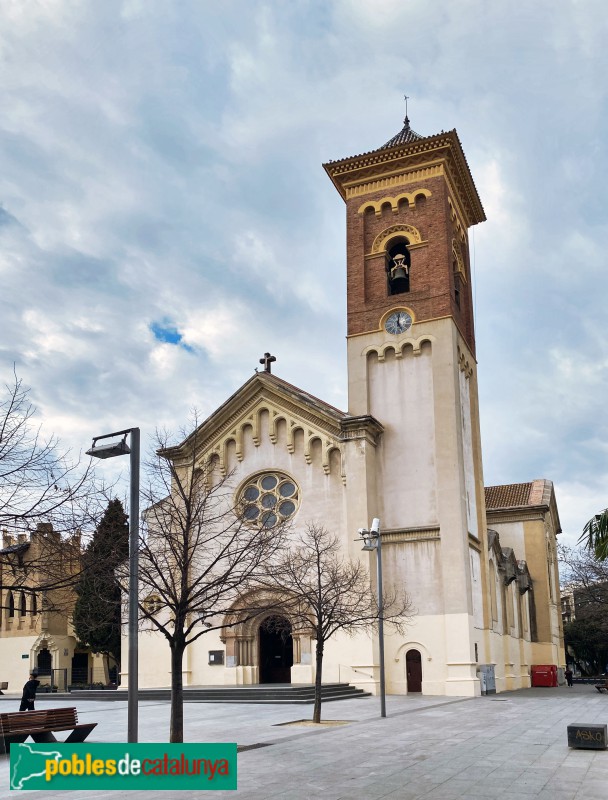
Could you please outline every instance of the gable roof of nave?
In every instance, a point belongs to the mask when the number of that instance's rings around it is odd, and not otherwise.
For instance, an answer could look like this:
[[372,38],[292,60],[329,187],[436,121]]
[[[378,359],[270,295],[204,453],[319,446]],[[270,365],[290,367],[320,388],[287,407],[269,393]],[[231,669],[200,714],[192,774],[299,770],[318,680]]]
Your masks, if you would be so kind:
[[162,451],[164,456],[176,460],[185,457],[196,440],[197,448],[203,457],[209,457],[217,452],[223,467],[223,449],[228,441],[235,440],[238,460],[242,460],[242,438],[244,428],[251,427],[255,446],[260,445],[260,414],[265,411],[269,412],[270,440],[276,442],[276,425],[279,420],[285,420],[288,432],[288,449],[293,453],[293,433],[299,429],[303,430],[305,439],[305,452],[309,453],[309,445],[315,439],[320,439],[325,453],[334,447],[339,448],[341,424],[348,415],[316,397],[270,373],[260,372],[255,374],[205,420],[180,444]]

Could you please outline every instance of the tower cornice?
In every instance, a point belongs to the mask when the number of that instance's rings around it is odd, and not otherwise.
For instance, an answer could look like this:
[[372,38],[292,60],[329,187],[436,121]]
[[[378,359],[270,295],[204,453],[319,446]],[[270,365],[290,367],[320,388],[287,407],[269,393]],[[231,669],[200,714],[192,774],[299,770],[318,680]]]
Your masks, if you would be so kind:
[[405,144],[372,151],[336,161],[331,161],[323,165],[325,170],[344,200],[355,194],[359,197],[366,194],[365,185],[369,184],[369,192],[377,191],[375,184],[380,179],[435,167],[441,167],[449,178],[454,190],[466,221],[467,227],[485,221],[486,217],[456,130],[454,130],[428,137]]

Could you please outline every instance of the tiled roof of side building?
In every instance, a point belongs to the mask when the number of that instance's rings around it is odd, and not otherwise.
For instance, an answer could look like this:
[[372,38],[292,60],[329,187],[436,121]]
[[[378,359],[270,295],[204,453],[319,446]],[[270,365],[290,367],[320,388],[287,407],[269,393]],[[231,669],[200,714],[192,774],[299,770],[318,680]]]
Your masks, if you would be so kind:
[[530,494],[533,485],[531,481],[526,483],[511,484],[488,487],[485,487],[485,500],[487,509],[493,509],[525,506],[529,504]]

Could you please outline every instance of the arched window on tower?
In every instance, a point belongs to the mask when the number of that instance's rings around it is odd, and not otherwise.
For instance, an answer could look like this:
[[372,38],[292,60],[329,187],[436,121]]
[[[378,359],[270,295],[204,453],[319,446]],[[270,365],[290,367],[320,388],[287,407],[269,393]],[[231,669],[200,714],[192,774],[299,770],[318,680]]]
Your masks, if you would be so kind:
[[455,304],[458,309],[462,309],[464,305],[464,283],[466,282],[465,273],[465,248],[463,242],[457,239],[452,239],[452,255],[453,259],[452,263],[454,287],[454,298]]
[[394,295],[409,292],[410,288],[410,271],[411,259],[408,247],[409,241],[404,237],[391,240],[386,250],[386,261],[385,265],[387,276],[387,286],[389,295]]
[[20,616],[26,616],[27,611],[26,602],[26,597],[25,592],[21,592],[20,597]]
[[454,284],[454,297],[456,306],[460,309],[461,307],[462,277],[458,268],[458,264],[455,260],[453,264]]
[[8,614],[9,618],[15,617],[15,602],[13,593],[9,590],[8,597]]

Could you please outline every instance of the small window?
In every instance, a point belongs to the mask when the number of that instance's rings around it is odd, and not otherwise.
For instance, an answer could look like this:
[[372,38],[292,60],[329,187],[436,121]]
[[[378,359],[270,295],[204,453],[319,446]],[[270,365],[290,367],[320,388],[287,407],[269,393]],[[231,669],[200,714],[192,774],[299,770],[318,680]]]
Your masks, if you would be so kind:
[[155,595],[150,595],[143,601],[143,605],[146,612],[151,615],[155,615],[162,609],[164,604],[159,596]]
[[13,593],[9,591],[8,596],[8,614],[9,618],[13,618],[15,615],[15,603]]
[[26,602],[26,597],[25,592],[21,592],[20,597],[20,616],[26,616],[27,611]]
[[455,273],[454,278],[454,297],[456,306],[460,309],[461,307],[461,295],[462,281],[461,277],[459,273]]

